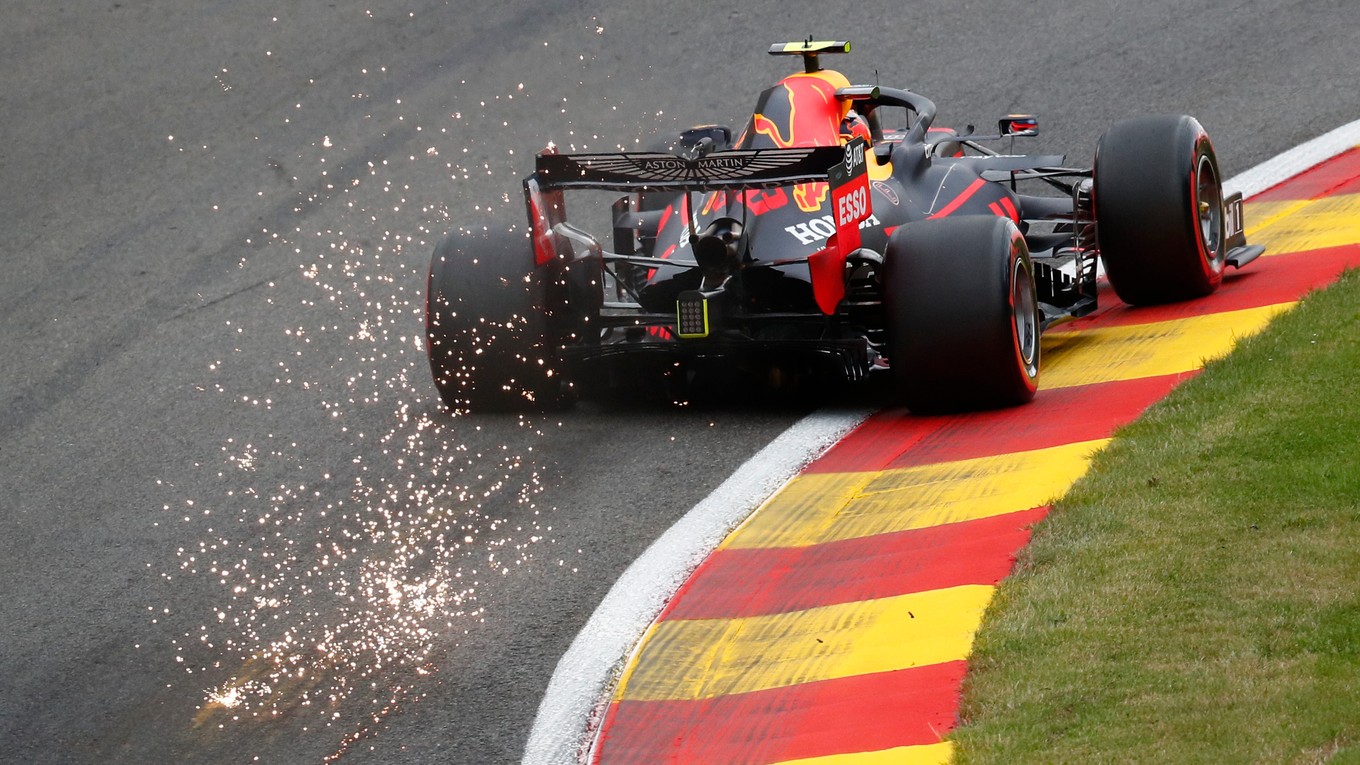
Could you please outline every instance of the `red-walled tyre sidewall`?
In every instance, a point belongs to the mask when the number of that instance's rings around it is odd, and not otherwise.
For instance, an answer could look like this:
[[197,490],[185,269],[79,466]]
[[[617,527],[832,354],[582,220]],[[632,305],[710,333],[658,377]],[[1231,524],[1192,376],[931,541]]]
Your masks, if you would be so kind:
[[1039,373],[1039,320],[1032,263],[1023,237],[1011,220],[989,216],[965,216],[911,223],[896,230],[888,243],[884,273],[884,300],[888,324],[889,356],[895,399],[917,413],[929,413],[1000,408],[1026,403],[1035,396]]
[[1197,298],[1214,292],[1221,283],[1226,255],[1220,178],[1214,149],[1204,129],[1195,119],[1184,115],[1137,118],[1116,123],[1100,139],[1095,160],[1093,199],[1100,252],[1111,287],[1122,300],[1133,305],[1159,304]]

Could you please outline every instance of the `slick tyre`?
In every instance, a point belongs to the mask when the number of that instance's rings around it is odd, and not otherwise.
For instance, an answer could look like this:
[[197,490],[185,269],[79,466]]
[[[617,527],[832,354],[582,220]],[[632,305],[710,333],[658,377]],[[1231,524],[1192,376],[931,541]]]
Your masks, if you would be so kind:
[[438,245],[432,256],[427,285],[426,320],[427,351],[434,382],[444,403],[453,410],[477,412],[539,411],[558,407],[563,401],[564,381],[558,348],[549,331],[547,278],[543,268],[536,268],[531,244],[522,229],[501,228],[454,234]]
[[1036,393],[1040,359],[1040,323],[1032,262],[1023,236],[1009,219],[989,216],[966,216],[908,223],[892,234],[886,249],[884,283],[892,386],[897,402],[920,414],[1000,408],[1029,402]]
[[1207,133],[1195,119],[1184,115],[1137,118],[1116,123],[1099,140],[1094,166],[1094,203],[1098,245],[1110,284],[1122,301],[1134,305],[1161,304],[1206,296],[1221,284],[1226,255],[1222,189],[1216,157]]

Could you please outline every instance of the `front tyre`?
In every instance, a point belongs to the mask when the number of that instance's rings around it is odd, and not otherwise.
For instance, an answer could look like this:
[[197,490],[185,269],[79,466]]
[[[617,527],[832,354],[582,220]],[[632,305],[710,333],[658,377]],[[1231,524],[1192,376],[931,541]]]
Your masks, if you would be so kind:
[[442,400],[450,409],[478,412],[535,411],[557,407],[563,400],[564,381],[558,348],[549,331],[547,277],[543,268],[536,267],[532,247],[522,228],[493,228],[486,230],[453,234],[438,245],[432,257],[427,283],[426,322],[427,351],[433,378]]
[[1132,305],[1163,304],[1212,294],[1221,283],[1226,255],[1223,198],[1216,155],[1205,129],[1192,117],[1182,115],[1137,118],[1116,123],[1099,140],[1094,167],[1094,202],[1098,244],[1109,282],[1121,300]]
[[1023,236],[1010,219],[988,216],[964,216],[910,223],[898,229],[889,240],[885,255],[884,298],[888,326],[889,360],[895,398],[917,414],[1000,408],[1022,404],[1035,397],[1040,363],[1040,322],[1032,262]]

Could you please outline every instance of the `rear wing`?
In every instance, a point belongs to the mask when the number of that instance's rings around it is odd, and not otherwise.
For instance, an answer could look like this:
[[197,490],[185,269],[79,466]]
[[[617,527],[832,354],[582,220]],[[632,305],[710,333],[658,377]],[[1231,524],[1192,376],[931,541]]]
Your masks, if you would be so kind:
[[844,146],[820,146],[800,148],[737,149],[713,152],[694,160],[658,152],[639,152],[572,154],[539,153],[536,162],[535,178],[541,190],[590,189],[621,191],[696,191],[772,187],[827,180],[831,166],[845,162],[846,155]]
[[[808,182],[831,182],[833,198],[843,186],[833,180],[833,170],[855,166],[863,177],[864,143],[858,138],[848,146],[829,146],[724,150],[691,159],[660,152],[632,152],[584,154],[558,154],[551,150],[541,152],[536,159],[535,173],[524,180],[524,191],[536,261],[539,266],[562,257],[571,258],[571,240],[598,251],[601,247],[593,238],[566,223],[565,189],[593,189],[625,192],[652,191],[684,192],[686,206],[690,192],[768,188]],[[627,198],[615,202],[615,242],[625,241],[629,227],[618,223],[630,208]],[[863,181],[863,217],[867,217],[868,203],[867,177]],[[692,238],[696,236],[693,219],[683,211]],[[615,249],[622,252],[634,249],[616,243]]]

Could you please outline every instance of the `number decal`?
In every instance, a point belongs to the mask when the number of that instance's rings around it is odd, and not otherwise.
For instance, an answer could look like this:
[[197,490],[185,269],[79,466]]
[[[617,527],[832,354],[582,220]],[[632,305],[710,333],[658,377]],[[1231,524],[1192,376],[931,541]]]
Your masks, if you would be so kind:
[[1225,236],[1230,239],[1243,231],[1242,203],[1240,199],[1234,199],[1229,202],[1225,209]]

